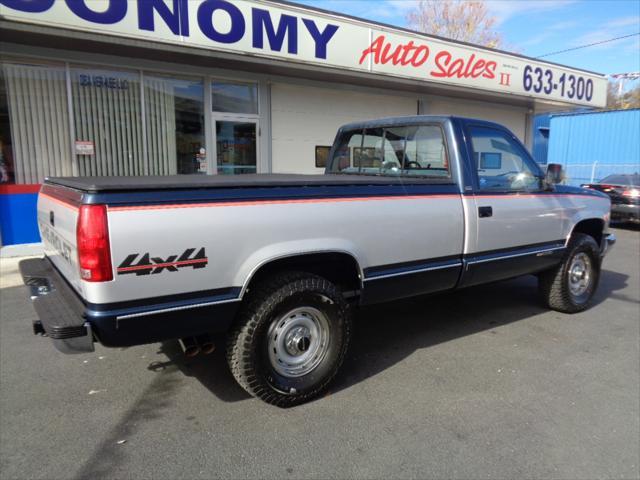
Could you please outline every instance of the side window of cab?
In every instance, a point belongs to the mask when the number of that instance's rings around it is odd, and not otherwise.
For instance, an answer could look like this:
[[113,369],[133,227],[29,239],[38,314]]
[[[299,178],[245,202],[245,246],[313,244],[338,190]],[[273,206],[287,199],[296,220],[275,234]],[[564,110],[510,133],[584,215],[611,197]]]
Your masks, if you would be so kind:
[[482,126],[468,126],[473,152],[473,157],[480,191],[513,192],[536,191],[541,189],[542,173],[522,146],[506,131],[494,128]]

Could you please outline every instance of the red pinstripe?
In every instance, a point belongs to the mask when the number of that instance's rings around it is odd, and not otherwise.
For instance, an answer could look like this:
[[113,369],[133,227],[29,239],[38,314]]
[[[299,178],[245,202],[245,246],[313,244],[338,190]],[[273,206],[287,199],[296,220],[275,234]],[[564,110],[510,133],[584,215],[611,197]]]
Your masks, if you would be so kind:
[[185,265],[189,265],[208,262],[208,258],[204,258],[200,259],[196,259],[181,261],[163,263],[159,264],[139,265],[132,266],[126,267],[121,267],[117,269],[118,272],[133,271],[138,270],[151,269],[161,267],[180,266]]
[[[460,198],[461,194],[436,194],[434,195],[379,196],[364,197],[325,198],[311,199],[269,200],[254,200],[226,202],[187,203],[126,206],[107,206],[110,212],[126,211],[155,210],[193,208],[234,207],[293,204],[310,204],[376,201],[395,200],[445,199]],[[496,195],[473,195],[466,198],[483,199],[517,199],[569,197],[580,196],[598,198],[590,195],[567,193],[565,194],[545,194],[541,195],[531,194]],[[46,194],[42,193],[40,195],[58,204],[78,211],[78,206]]]

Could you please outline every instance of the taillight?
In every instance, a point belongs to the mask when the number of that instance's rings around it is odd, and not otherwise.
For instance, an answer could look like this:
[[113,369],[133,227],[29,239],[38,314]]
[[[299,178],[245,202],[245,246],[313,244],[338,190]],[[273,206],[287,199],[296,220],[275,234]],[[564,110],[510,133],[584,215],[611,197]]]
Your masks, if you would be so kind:
[[630,189],[622,192],[622,195],[627,197],[636,198],[640,197],[640,189]]
[[106,205],[81,205],[77,225],[77,244],[80,274],[81,278],[86,281],[93,282],[109,281],[113,279],[111,260]]

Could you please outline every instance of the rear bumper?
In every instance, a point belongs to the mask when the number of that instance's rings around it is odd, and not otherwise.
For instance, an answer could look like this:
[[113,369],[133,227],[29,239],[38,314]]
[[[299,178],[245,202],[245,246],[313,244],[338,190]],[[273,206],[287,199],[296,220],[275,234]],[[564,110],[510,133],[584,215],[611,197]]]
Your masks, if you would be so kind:
[[95,340],[108,347],[125,347],[209,333],[217,333],[227,331],[238,309],[239,302],[228,300],[231,293],[203,299],[198,297],[181,302],[159,303],[155,301],[143,300],[132,305],[112,304],[86,304],[46,257],[24,260],[19,264],[24,283],[31,288],[31,298],[39,318],[33,325],[34,333],[48,335],[59,351],[69,354],[93,352]]
[[84,304],[77,294],[60,275],[47,258],[38,258],[20,261],[19,267],[24,283],[30,287],[33,304],[40,321],[34,322],[34,333],[44,333],[51,338],[56,349],[67,354],[94,352],[94,341],[91,326],[84,318]]

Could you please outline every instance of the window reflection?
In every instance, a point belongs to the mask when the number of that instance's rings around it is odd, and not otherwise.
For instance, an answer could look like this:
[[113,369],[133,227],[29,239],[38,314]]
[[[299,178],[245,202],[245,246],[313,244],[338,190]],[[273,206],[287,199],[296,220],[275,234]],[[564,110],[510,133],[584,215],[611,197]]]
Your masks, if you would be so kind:
[[197,79],[177,78],[154,76],[145,76],[145,108],[147,127],[147,146],[149,158],[156,160],[156,174],[175,173],[184,174],[207,173],[204,123],[203,82]]
[[246,114],[254,115],[258,114],[257,84],[249,84],[225,82],[214,81],[212,84],[212,109],[216,112],[222,112]]

